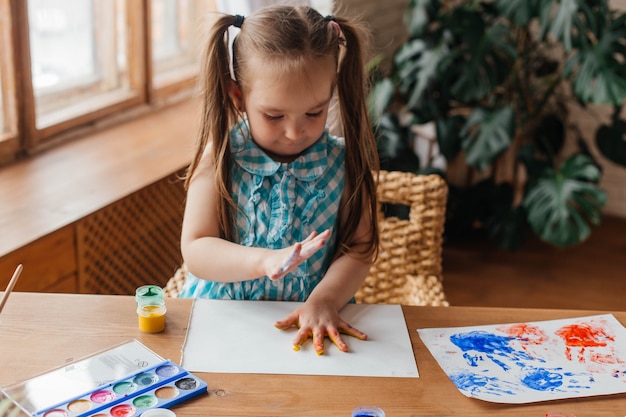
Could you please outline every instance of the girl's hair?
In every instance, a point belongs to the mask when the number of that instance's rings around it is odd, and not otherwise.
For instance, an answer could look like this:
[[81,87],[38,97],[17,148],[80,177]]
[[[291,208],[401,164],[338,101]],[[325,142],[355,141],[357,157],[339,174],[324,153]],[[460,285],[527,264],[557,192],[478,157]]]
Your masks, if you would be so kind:
[[242,27],[233,42],[232,70],[235,81],[244,92],[248,81],[254,74],[247,64],[247,58],[259,59],[281,71],[303,70],[312,60],[324,57],[333,57],[337,67],[336,91],[339,105],[339,115],[345,141],[345,185],[350,195],[344,195],[340,208],[341,221],[337,232],[339,247],[338,255],[355,251],[351,245],[360,238],[354,234],[366,208],[372,223],[372,238],[363,249],[357,252],[365,258],[370,259],[377,254],[379,234],[377,220],[376,188],[372,172],[378,170],[378,155],[366,104],[365,47],[364,42],[366,33],[358,24],[343,18],[330,16],[324,17],[310,7],[273,6],[261,9],[241,21],[241,16],[221,15],[212,26],[204,53],[201,71],[204,96],[203,111],[196,153],[187,172],[185,184],[187,188],[209,141],[219,201],[218,213],[221,236],[233,241],[235,234],[234,216],[238,209],[230,193],[231,169],[232,162],[229,145],[229,131],[243,116],[229,96],[229,85],[232,81],[229,50],[228,29],[234,25]]

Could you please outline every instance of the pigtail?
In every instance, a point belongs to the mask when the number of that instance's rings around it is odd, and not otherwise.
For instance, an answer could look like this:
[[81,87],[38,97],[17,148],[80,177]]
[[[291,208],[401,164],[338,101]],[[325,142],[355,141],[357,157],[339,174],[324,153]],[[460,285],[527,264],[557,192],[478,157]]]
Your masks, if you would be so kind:
[[379,162],[375,138],[373,132],[366,101],[367,81],[364,65],[365,48],[363,43],[362,34],[358,26],[340,18],[332,18],[340,26],[343,39],[339,39],[338,43],[345,43],[346,47],[338,70],[337,90],[339,101],[340,118],[346,143],[346,185],[351,194],[345,203],[344,210],[348,215],[344,225],[340,225],[342,251],[346,251],[346,245],[355,238],[354,234],[364,208],[369,208],[372,225],[372,239],[363,251],[362,255],[375,258],[378,252],[379,240],[379,232],[377,218],[377,208],[376,187],[372,171],[379,171]]
[[238,119],[238,110],[229,95],[230,73],[230,55],[228,51],[228,28],[235,23],[236,16],[224,15],[216,20],[211,28],[202,58],[200,81],[204,99],[202,106],[201,122],[197,139],[196,152],[187,171],[185,182],[185,188],[187,189],[209,143],[212,144],[210,157],[215,171],[215,182],[218,195],[218,217],[222,237],[232,239],[234,234],[233,213],[236,209],[236,205],[230,194],[231,170],[232,163],[229,142],[229,133],[230,129]]

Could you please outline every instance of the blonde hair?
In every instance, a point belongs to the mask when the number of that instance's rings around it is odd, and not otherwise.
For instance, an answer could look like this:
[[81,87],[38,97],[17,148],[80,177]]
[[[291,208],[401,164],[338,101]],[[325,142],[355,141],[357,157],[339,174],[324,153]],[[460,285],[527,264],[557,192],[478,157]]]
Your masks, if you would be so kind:
[[[247,58],[268,60],[281,71],[299,70],[312,60],[332,56],[337,66],[336,89],[340,120],[345,140],[345,185],[350,194],[341,199],[340,222],[337,233],[339,245],[338,255],[355,251],[351,246],[357,238],[354,234],[366,208],[372,220],[372,238],[359,253],[370,258],[377,253],[379,233],[376,218],[377,212],[375,183],[371,172],[378,169],[378,155],[366,104],[365,47],[366,32],[358,24],[340,17],[324,17],[310,7],[273,6],[261,9],[245,18],[240,31],[233,41],[233,73],[237,84],[244,91],[250,77],[255,75],[248,70]],[[212,26],[204,53],[201,70],[204,96],[201,123],[196,152],[187,173],[185,185],[188,186],[208,143],[212,142],[211,157],[215,171],[216,187],[220,200],[218,207],[219,226],[224,238],[234,241],[235,231],[234,215],[238,209],[230,193],[231,171],[232,162],[229,146],[229,132],[242,116],[229,95],[229,86],[233,81],[231,77],[228,30],[232,25],[241,23],[241,17],[222,15]]]

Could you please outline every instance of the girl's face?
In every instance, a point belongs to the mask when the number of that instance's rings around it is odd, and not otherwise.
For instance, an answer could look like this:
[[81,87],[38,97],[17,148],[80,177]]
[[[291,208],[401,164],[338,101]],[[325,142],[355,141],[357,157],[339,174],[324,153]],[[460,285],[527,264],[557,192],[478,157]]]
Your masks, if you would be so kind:
[[246,113],[254,141],[273,159],[280,162],[290,162],[319,139],[324,130],[336,75],[334,62],[331,57],[314,60],[306,65],[305,70],[277,74],[270,66],[261,61],[253,61],[248,63],[251,67],[248,88],[244,90],[241,105]]

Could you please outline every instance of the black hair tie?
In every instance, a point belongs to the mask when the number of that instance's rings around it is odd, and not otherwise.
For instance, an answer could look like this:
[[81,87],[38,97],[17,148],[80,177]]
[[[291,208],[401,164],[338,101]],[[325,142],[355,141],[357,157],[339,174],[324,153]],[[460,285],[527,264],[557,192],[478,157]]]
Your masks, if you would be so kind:
[[335,17],[332,15],[328,15],[324,17],[324,19],[326,22],[335,21]]
[[244,16],[237,14],[238,15],[234,15],[234,21],[232,25],[238,28],[241,28],[245,18]]

